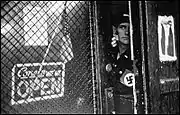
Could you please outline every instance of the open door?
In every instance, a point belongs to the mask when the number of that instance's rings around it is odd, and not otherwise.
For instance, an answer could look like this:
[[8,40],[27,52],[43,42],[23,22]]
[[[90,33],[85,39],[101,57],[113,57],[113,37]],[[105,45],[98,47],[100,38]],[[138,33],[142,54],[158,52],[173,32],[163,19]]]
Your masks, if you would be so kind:
[[[165,1],[161,2],[159,1],[155,2],[151,1],[140,1],[136,2],[130,2],[132,26],[132,31],[134,54],[134,59],[138,59],[137,66],[138,70],[138,74],[135,80],[136,99],[134,103],[135,113],[164,113],[168,114],[173,113],[179,113],[179,32],[179,18],[178,1]],[[136,53],[136,49],[138,52],[140,53]]]
[[[139,2],[123,1],[109,1],[105,2],[94,2],[94,30],[96,30],[94,35],[95,41],[95,49],[96,54],[95,58],[96,62],[96,77],[98,93],[97,95],[99,104],[98,108],[99,108],[97,113],[127,113],[131,114],[136,113],[145,113],[145,102],[147,98],[146,89],[146,83],[142,82],[147,79],[145,79],[145,75],[143,74],[144,70],[142,70],[143,58],[141,50],[141,33],[140,22],[141,24],[140,17]],[[118,57],[117,52],[120,51],[119,47],[112,47],[112,40],[114,34],[119,35],[114,32],[115,29],[118,33],[118,28],[123,27],[118,23],[117,27],[114,25],[117,20],[120,15],[127,16],[129,25],[126,33],[128,33],[126,37],[128,36],[129,43],[128,44],[129,51],[127,55],[122,53],[123,56]],[[124,61],[118,61],[123,57]]]
[[[96,56],[95,54],[96,66],[96,77],[98,93],[97,95],[99,104],[97,113],[125,113],[136,114],[140,113],[144,114],[153,113],[179,113],[179,46],[179,26],[178,5],[178,1],[157,2],[147,1],[112,1],[102,2],[94,2],[94,23],[94,28],[95,48]],[[122,79],[116,79],[117,73],[119,74],[124,73],[117,70],[113,70],[113,66],[108,66],[109,63],[113,65],[114,61],[113,56],[118,49],[111,48],[112,39],[114,32],[113,23],[113,14],[117,14],[119,13],[123,13],[128,15],[129,19],[130,29],[129,27],[130,51],[130,59],[132,62],[132,72],[134,75],[133,87],[132,88],[133,94],[130,96],[121,94],[117,95],[115,93],[115,89],[116,84],[113,80],[117,81]],[[128,64],[126,63],[120,65],[125,66]],[[112,73],[115,73],[115,78]]]
[[146,1],[142,3],[141,7],[142,7],[143,27],[145,27],[144,32],[144,44],[145,62],[146,72],[149,77],[148,76],[148,80],[149,94],[148,92],[149,99],[148,97],[149,101],[148,107],[149,113],[155,113],[178,114],[179,112],[179,8],[179,4],[177,0],[173,0],[175,1],[159,1],[155,2],[151,1]]

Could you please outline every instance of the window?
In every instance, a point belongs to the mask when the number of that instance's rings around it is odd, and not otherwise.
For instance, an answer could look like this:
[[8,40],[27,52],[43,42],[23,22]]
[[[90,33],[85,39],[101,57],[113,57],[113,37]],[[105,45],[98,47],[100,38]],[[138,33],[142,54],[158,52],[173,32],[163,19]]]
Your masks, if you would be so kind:
[[44,45],[48,45],[48,41],[47,26],[47,16],[45,12],[45,9],[38,6],[33,7],[32,5],[27,5],[23,10],[24,17],[23,15],[24,26],[25,36],[24,35],[25,41],[25,46],[34,46],[38,45],[42,46]]

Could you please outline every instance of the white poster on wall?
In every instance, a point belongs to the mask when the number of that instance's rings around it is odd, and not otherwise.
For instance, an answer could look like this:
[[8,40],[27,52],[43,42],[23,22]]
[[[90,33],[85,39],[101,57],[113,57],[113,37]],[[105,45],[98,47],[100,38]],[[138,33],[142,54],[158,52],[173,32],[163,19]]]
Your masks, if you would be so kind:
[[173,61],[177,60],[176,52],[175,47],[175,42],[174,25],[174,20],[172,16],[158,16],[158,42],[159,54],[159,58],[161,62],[164,61]]

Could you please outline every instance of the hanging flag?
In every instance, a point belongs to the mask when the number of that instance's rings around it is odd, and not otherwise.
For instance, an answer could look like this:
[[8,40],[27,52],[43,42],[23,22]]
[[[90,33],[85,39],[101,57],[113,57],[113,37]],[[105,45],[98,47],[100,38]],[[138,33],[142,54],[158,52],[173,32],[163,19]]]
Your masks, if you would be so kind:
[[62,50],[60,52],[62,56],[63,60],[64,58],[65,63],[71,60],[74,56],[72,50],[72,45],[70,37],[69,26],[68,21],[69,23],[68,15],[66,11],[66,8],[65,8],[62,15],[62,24],[63,28],[62,30],[63,34],[62,41]]
[[[49,45],[52,45],[49,48],[49,53],[48,51],[46,61],[50,60],[51,59],[56,60],[60,60],[64,63],[66,63],[72,59],[74,57],[72,49],[72,45],[70,35],[68,21],[68,15],[66,11],[67,8],[65,2],[55,2],[57,3],[51,2],[53,3],[49,5],[50,9],[53,9],[47,13],[49,13],[48,27],[49,25],[48,29],[49,37],[50,35]],[[55,8],[54,6],[55,4]]]

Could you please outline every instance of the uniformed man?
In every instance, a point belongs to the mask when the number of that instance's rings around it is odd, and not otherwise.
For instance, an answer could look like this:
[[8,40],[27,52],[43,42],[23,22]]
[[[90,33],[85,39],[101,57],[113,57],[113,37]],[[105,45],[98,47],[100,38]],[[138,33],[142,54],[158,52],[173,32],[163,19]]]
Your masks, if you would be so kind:
[[117,17],[117,15],[113,17],[113,35],[111,45],[112,45],[112,49],[116,49],[116,52],[111,55],[111,57],[113,60],[112,62],[106,65],[106,70],[111,74],[113,91],[114,93],[114,101],[115,113],[133,113],[132,109],[133,105],[132,106],[133,96],[133,84],[134,80],[133,67],[133,61],[131,60],[130,45],[130,39],[129,28],[130,30],[129,18],[127,14],[124,14],[120,15],[120,13]]

